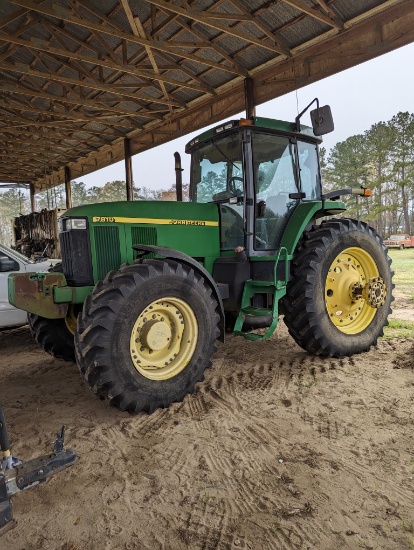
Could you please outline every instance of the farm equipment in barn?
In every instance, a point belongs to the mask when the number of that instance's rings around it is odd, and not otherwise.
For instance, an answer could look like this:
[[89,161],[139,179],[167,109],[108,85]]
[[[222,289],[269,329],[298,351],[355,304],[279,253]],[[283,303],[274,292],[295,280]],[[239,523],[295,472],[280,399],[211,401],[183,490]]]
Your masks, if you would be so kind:
[[31,488],[48,480],[51,475],[60,471],[75,463],[77,459],[74,450],[64,450],[64,427],[56,436],[51,454],[38,457],[26,462],[22,462],[11,455],[10,447],[4,414],[1,404],[0,405],[0,449],[3,455],[0,464],[0,536],[16,526],[16,521],[13,517],[11,498],[12,495]]
[[349,188],[323,194],[321,183],[318,146],[322,136],[333,129],[330,108],[318,105],[311,113],[312,128],[301,125],[299,120],[309,106],[292,123],[258,117],[229,121],[201,134],[187,144],[186,151],[191,154],[190,202],[123,202],[86,205],[70,209],[60,218],[61,272],[9,276],[9,301],[29,313],[30,328],[39,345],[55,357],[76,360],[88,386],[101,397],[125,411],[151,411],[183,399],[204,377],[204,369],[210,366],[217,339],[224,341],[225,330],[254,341],[271,337],[281,313],[291,335],[302,348],[316,355],[341,357],[368,351],[381,334],[391,308],[393,282],[389,259],[380,237],[364,222],[346,218],[323,219],[347,210],[341,196],[351,194],[369,197],[369,189]]
[[58,219],[66,210],[58,208],[50,210],[43,209],[39,212],[33,212],[29,214],[21,215],[13,219],[12,227],[14,243],[14,249],[28,257],[36,260],[46,258],[60,258],[61,253],[58,235],[59,234]]

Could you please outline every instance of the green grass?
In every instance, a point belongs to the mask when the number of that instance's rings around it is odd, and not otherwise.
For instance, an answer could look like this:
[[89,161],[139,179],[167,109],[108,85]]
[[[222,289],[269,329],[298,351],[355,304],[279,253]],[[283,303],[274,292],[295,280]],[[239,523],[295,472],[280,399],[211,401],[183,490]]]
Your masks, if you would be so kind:
[[410,338],[414,337],[414,322],[394,319],[390,319],[388,326],[384,327],[384,339],[401,338]]
[[[388,250],[389,255],[392,260],[392,268],[394,272],[393,280],[397,291],[403,295],[414,307],[414,247],[413,249],[397,250]],[[414,337],[414,322],[402,320],[391,319],[388,326],[384,328],[384,338],[388,339],[397,338],[410,338]]]
[[414,286],[414,248],[410,249],[400,250],[388,250],[389,255],[392,260],[392,268],[394,271],[394,277],[393,279],[397,289],[404,294],[406,298],[414,302],[414,294],[413,290]]

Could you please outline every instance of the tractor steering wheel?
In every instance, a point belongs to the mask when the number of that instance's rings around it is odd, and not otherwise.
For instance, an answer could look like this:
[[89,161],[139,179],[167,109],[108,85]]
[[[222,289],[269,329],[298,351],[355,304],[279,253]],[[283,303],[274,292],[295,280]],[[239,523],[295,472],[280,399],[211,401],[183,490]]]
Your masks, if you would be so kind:
[[242,195],[242,191],[236,187],[235,182],[238,181],[242,182],[243,185],[243,178],[236,176],[231,176],[227,181],[227,187],[230,192],[235,196],[240,196]]

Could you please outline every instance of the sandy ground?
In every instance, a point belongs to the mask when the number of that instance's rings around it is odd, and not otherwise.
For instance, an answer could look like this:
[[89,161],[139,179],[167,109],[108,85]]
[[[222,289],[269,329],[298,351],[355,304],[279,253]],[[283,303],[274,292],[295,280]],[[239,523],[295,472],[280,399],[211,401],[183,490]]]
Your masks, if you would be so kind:
[[[413,340],[383,340],[368,353],[348,359],[323,359],[309,356],[291,340],[282,321],[271,341],[251,343],[231,336],[219,349],[203,383],[198,385],[196,393],[166,410],[134,417],[107,406],[85,386],[75,366],[49,357],[33,343],[27,327],[0,333],[1,362],[0,393],[7,416],[14,454],[26,460],[49,451],[53,437],[62,424],[67,425],[67,446],[76,450],[80,459],[77,464],[53,477],[48,483],[13,497],[14,513],[19,525],[1,538],[0,547],[8,550],[53,549],[70,550],[99,549],[192,550],[239,549],[280,550],[301,549],[324,550],[350,549],[401,550],[414,548],[414,464],[412,431],[414,403]],[[396,317],[413,318],[413,310],[397,300]]]

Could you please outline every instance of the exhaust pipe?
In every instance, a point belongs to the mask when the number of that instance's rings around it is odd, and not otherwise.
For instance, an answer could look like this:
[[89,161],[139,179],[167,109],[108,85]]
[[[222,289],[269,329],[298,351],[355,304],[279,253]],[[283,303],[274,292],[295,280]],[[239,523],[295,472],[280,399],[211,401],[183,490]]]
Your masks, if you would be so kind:
[[182,173],[183,171],[181,163],[181,157],[179,153],[175,151],[174,155],[175,161],[176,183],[176,193],[177,201],[181,202],[183,201],[182,184]]

